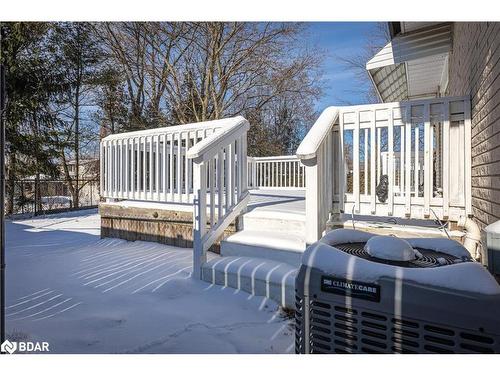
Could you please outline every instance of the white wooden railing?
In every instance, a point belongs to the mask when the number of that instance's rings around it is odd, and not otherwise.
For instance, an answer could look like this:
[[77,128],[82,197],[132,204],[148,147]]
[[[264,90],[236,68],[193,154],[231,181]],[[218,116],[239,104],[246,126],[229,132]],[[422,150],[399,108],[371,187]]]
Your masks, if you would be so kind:
[[[325,110],[306,136],[296,152],[306,168],[306,239],[309,244],[319,238],[331,213],[345,212],[351,214],[404,217],[422,219],[437,217],[441,220],[457,221],[462,216],[471,215],[471,122],[469,97],[443,97],[423,100],[344,107],[330,107]],[[386,193],[379,196],[385,186]]]
[[262,188],[269,188],[273,189],[278,188],[293,189],[305,187],[305,167],[301,164],[300,160],[296,155],[290,156],[251,157],[248,157],[248,186],[255,189]]
[[249,198],[247,183],[247,134],[249,127],[249,122],[240,116],[231,119],[225,126],[207,137],[188,150],[187,157],[193,161],[193,173],[194,211],[193,222],[194,226],[193,265],[193,274],[195,278],[201,278],[201,267],[206,261],[206,252],[236,217],[246,209]]
[[201,265],[206,261],[206,252],[236,217],[246,209],[249,197],[247,185],[247,133],[249,126],[247,120],[240,116],[227,119],[184,125],[111,135],[103,139],[100,146],[101,196],[110,199],[124,199],[170,203],[180,203],[193,204],[193,239],[193,276],[200,278]]
[[192,203],[194,199],[193,190],[193,163],[186,155],[187,151],[193,146],[218,130],[233,123],[232,118],[214,121],[168,127],[110,135],[101,140],[100,149],[100,175],[101,197],[113,199],[123,199],[179,203]]
[[320,238],[323,231],[333,209],[335,180],[334,175],[338,167],[335,150],[336,146],[333,127],[339,116],[339,109],[335,107],[328,107],[320,116],[301,143],[297,151],[297,155],[305,167],[306,174],[306,192],[305,196],[306,204],[306,242],[310,244],[316,241]]
[[[193,162],[185,156],[189,149],[218,130],[231,124],[231,119],[220,120],[110,135],[102,139],[100,149],[101,175],[101,196],[105,198],[137,200],[171,203],[183,203],[192,204],[194,200],[193,187]],[[294,156],[248,157],[247,176],[247,183],[250,188],[305,188],[305,170],[299,159]]]

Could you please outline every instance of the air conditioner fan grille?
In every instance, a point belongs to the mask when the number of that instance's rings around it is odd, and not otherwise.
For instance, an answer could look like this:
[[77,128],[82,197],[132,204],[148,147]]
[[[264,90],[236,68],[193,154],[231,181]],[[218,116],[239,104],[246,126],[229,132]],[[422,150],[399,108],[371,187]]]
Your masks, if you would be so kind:
[[354,243],[336,244],[334,247],[346,253],[365,259],[375,262],[380,263],[404,267],[415,268],[424,268],[444,266],[464,261],[465,260],[441,252],[420,248],[415,248],[423,256],[409,261],[393,261],[377,258],[369,255],[364,248],[366,242],[358,242]]

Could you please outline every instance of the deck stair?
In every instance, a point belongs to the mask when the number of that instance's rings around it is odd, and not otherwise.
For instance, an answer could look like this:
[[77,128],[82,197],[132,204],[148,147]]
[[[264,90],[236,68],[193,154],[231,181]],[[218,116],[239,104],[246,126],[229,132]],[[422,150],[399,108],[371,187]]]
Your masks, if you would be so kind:
[[237,256],[261,258],[286,263],[295,267],[299,266],[302,254],[306,250],[305,233],[304,191],[289,191],[253,190],[251,194],[251,199],[246,213],[241,216],[241,230],[221,241],[221,255],[225,257],[232,256]]
[[205,263],[203,267],[202,278],[208,282],[245,291],[253,295],[264,296],[280,303],[284,306],[292,307],[295,276],[298,270],[302,255],[306,248],[305,235],[305,215],[303,209],[303,192],[291,191],[282,191],[278,192],[266,191],[252,191],[252,197],[249,206],[249,211],[241,216],[241,230],[221,241],[221,257]]
[[242,256],[264,258],[276,261],[287,263],[294,266],[299,266],[302,254],[306,249],[305,236],[305,219],[304,215],[275,211],[260,211],[256,210],[243,215],[243,230],[236,233],[221,241],[221,256]]
[[202,269],[202,280],[214,284],[232,288],[238,291],[243,291],[255,296],[263,296],[275,301],[288,308],[293,308],[293,304],[295,291],[295,280],[298,270],[297,268],[289,264],[261,258],[238,256],[225,256],[215,258],[203,264]]

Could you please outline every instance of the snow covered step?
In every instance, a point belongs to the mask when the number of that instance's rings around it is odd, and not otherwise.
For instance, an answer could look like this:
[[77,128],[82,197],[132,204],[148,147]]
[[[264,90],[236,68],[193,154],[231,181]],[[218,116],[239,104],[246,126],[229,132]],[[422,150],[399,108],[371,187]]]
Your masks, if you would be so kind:
[[306,243],[302,234],[287,233],[276,231],[268,231],[266,227],[262,227],[261,230],[244,230],[236,233],[221,241],[221,255],[225,257],[232,256],[237,256],[261,258],[267,259],[279,262],[284,262],[296,267],[299,267],[302,255],[306,248]]
[[305,214],[300,214],[287,212],[277,211],[254,210],[247,213],[242,216],[243,222],[243,228],[246,230],[261,231],[263,228],[267,231],[275,231],[291,233],[300,233],[305,234]]
[[294,308],[295,280],[298,270],[297,268],[288,264],[267,259],[247,257],[229,256],[212,259],[202,266],[202,279],[207,282],[232,288],[244,291],[256,296],[263,296],[273,300],[288,308]]

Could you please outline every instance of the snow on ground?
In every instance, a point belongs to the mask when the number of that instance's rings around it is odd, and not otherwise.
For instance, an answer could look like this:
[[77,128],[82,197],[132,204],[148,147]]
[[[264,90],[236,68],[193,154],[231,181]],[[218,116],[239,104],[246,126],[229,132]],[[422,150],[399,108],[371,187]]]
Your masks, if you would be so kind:
[[99,239],[100,218],[95,209],[84,211],[7,222],[7,331],[11,334],[28,336],[27,340],[49,342],[51,351],[57,353],[290,353],[294,351],[292,322],[284,317],[274,302],[261,297],[252,296],[241,291],[208,284],[191,278],[192,250],[146,242],[131,242],[115,239]]

